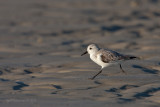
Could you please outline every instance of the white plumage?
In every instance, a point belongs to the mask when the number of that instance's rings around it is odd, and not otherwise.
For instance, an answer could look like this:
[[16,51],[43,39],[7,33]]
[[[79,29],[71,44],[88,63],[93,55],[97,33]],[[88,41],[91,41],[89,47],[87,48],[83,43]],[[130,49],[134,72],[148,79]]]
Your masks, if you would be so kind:
[[125,73],[126,72],[122,69],[121,64],[122,61],[133,59],[137,58],[138,57],[128,55],[124,55],[114,51],[107,49],[103,49],[99,48],[96,44],[92,44],[87,47],[87,51],[81,55],[81,56],[87,53],[90,55],[90,59],[100,66],[101,66],[101,70],[94,76],[90,79],[93,79],[102,72],[102,69],[111,65],[115,64],[119,64],[120,65],[120,69],[123,70],[121,71]]

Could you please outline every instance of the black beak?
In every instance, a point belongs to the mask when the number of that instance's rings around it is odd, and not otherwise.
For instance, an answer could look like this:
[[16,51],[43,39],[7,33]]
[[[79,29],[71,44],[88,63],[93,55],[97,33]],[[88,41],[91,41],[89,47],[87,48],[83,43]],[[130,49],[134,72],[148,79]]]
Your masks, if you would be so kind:
[[82,54],[80,55],[82,56],[88,53],[87,51]]

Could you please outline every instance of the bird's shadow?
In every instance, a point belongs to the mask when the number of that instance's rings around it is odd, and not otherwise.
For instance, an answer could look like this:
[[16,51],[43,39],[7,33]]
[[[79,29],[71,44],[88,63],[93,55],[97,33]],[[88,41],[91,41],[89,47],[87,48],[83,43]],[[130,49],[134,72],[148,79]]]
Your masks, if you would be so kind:
[[154,74],[158,74],[159,71],[154,69],[151,69],[137,65],[133,65],[132,67],[140,69],[143,71],[147,73]]

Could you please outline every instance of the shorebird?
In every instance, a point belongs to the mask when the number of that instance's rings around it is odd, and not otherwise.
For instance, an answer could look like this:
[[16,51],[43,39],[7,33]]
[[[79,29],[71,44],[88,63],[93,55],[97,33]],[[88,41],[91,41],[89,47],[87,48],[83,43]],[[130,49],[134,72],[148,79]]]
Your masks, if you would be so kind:
[[123,73],[127,73],[122,69],[121,62],[122,62],[126,60],[137,59],[135,58],[139,59],[138,57],[129,55],[124,55],[112,50],[99,48],[98,45],[94,44],[90,44],[87,48],[87,51],[82,54],[81,56],[82,56],[88,53],[90,55],[90,59],[96,63],[100,66],[101,66],[101,70],[95,75],[91,78],[89,79],[93,79],[101,73],[104,68],[110,66],[114,64],[119,64],[120,68]]

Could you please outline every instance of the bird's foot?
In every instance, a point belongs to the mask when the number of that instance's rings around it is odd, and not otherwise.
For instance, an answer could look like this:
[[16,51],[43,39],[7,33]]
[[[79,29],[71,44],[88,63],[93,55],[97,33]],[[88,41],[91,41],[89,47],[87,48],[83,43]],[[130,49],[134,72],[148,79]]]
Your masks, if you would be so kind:
[[90,78],[87,79],[91,80],[94,80],[94,77]]
[[126,75],[128,74],[124,71],[120,71],[122,72]]

